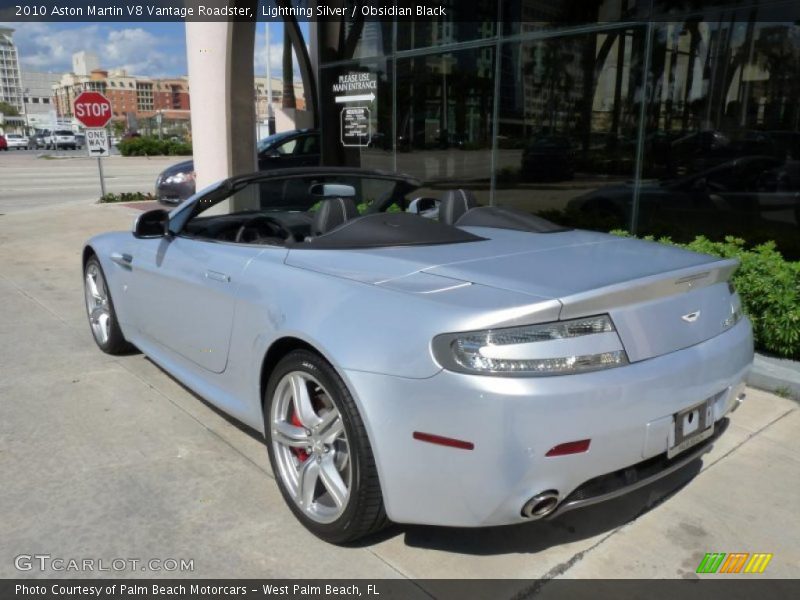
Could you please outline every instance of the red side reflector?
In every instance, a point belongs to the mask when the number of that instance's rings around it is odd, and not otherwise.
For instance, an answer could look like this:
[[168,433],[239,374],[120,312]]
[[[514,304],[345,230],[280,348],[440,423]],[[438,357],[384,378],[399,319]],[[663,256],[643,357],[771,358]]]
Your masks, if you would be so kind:
[[468,450],[474,450],[474,444],[470,442],[436,435],[434,434],[426,433],[415,431],[413,434],[413,438],[420,441],[451,447]]
[[585,439],[583,440],[575,441],[559,444],[550,449],[546,454],[547,457],[573,454],[586,452],[589,448],[591,439]]

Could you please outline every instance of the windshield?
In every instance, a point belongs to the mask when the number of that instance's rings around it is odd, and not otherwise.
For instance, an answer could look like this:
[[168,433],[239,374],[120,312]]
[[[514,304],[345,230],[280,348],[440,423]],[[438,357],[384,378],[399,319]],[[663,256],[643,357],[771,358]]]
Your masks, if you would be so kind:
[[55,132],[55,135],[64,136],[72,136],[73,134],[73,132],[72,131],[64,130],[60,130]]

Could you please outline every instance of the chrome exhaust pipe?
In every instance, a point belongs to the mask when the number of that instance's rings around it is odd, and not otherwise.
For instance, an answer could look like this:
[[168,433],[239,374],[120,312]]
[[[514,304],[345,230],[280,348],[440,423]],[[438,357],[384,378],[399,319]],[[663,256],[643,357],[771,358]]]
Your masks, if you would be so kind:
[[533,497],[524,504],[521,513],[523,517],[535,520],[543,518],[555,511],[558,506],[559,500],[559,493],[555,490],[548,490]]
[[742,382],[734,388],[731,392],[732,400],[730,409],[728,413],[733,413],[739,408],[746,398],[746,384]]

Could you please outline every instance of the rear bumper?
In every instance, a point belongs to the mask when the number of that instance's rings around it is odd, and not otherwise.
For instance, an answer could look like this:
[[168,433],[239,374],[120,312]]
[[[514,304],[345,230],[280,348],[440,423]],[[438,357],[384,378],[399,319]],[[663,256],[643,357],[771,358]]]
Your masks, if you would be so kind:
[[[460,526],[485,526],[524,522],[520,508],[533,496],[545,490],[558,490],[561,513],[582,504],[570,504],[570,495],[587,482],[633,466],[655,464],[670,446],[675,413],[715,395],[713,418],[718,427],[736,403],[735,396],[752,363],[753,347],[749,322],[743,320],[727,332],[693,347],[619,368],[579,375],[535,378],[500,378],[466,375],[443,371],[428,379],[410,379],[357,371],[344,372],[362,412],[376,459],[388,515],[397,522]],[[417,431],[469,441],[475,449],[467,450],[441,446],[414,440],[412,434]],[[547,451],[560,443],[591,438],[588,452],[547,458]],[[707,443],[689,450],[639,478],[653,481],[658,473],[711,445]],[[619,486],[610,490],[615,496],[631,490]],[[593,497],[603,497],[607,490],[600,488]]]
[[597,477],[582,484],[560,503],[557,509],[548,515],[548,520],[566,512],[604,502],[632,492],[664,478],[688,465],[710,451],[715,441],[727,430],[729,419],[725,417],[716,423],[713,437],[668,460],[665,453],[623,469]]

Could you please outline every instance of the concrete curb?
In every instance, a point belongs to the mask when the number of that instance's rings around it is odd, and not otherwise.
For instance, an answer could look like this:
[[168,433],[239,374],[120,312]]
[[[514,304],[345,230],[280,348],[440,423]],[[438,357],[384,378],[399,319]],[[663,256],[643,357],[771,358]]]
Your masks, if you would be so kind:
[[787,359],[776,358],[756,353],[753,366],[747,381],[748,385],[759,389],[788,397],[800,404],[800,362]]

